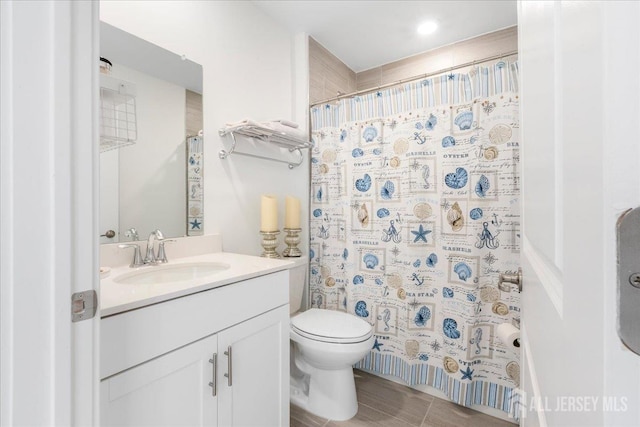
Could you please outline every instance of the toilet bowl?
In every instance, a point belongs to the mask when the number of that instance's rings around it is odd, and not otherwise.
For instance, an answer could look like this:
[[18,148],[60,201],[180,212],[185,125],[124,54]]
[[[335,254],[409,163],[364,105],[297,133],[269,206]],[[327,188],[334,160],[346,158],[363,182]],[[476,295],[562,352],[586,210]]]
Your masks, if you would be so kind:
[[358,412],[358,406],[352,365],[361,360],[372,347],[374,338],[371,325],[353,315],[342,312],[314,308],[291,317],[290,335],[292,351],[291,402],[307,411],[324,418],[339,421],[350,419]]
[[290,402],[320,417],[338,421],[350,419],[357,413],[358,407],[352,365],[359,361],[372,349],[374,340],[372,326],[364,320],[354,315],[339,311],[314,308],[305,311],[301,311],[308,268],[308,263],[301,262],[289,270],[290,284],[290,346],[291,352]]

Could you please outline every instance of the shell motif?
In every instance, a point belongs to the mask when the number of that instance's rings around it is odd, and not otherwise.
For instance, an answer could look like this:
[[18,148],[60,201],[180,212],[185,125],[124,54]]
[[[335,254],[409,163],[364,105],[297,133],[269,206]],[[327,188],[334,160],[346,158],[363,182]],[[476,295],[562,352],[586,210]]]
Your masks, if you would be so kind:
[[456,232],[461,230],[464,226],[464,217],[461,209],[458,203],[459,202],[455,202],[447,214],[447,220],[449,224],[452,228],[452,231]]
[[503,124],[496,124],[489,132],[489,138],[492,144],[501,144],[509,141],[512,135],[512,130],[510,126]]
[[419,268],[421,264],[421,263],[420,259],[418,259],[412,264],[415,268]]
[[405,300],[406,298],[406,293],[405,289],[401,288],[397,290],[397,295],[400,300]]
[[390,286],[394,288],[400,288],[402,285],[402,278],[399,274],[395,273],[392,273],[394,274],[390,274],[387,278],[387,281]]
[[478,140],[479,139],[478,136],[475,135],[470,138],[470,144],[475,144]]
[[388,180],[387,180],[380,190],[380,195],[382,199],[387,200],[391,200],[395,191],[395,186],[393,182]]
[[327,149],[323,151],[322,156],[322,160],[327,163],[331,163],[335,161],[337,156],[335,151],[331,149]]
[[445,184],[449,187],[453,189],[461,189],[467,184],[468,180],[468,175],[466,169],[461,167],[457,167],[455,172],[447,174],[445,177]]
[[381,208],[377,211],[376,215],[377,213],[378,218],[384,218],[390,215],[390,211],[386,208]]
[[323,213],[321,209],[315,209],[313,212],[313,216],[317,218],[321,216],[322,216]]
[[352,157],[354,158],[358,158],[363,156],[364,155],[364,151],[360,148],[354,148],[352,151]]
[[425,129],[429,131],[433,130],[437,124],[438,121],[436,117],[432,114],[430,114],[430,116],[428,120],[426,121],[425,125]]
[[355,186],[358,191],[365,192],[369,190],[372,182],[369,174],[364,174],[363,178],[357,179],[355,183]]
[[483,212],[481,208],[474,208],[470,211],[469,215],[471,219],[476,220],[482,218],[483,214]]
[[445,335],[445,336],[452,339],[456,339],[460,338],[460,332],[457,328],[457,323],[454,319],[450,318],[445,318],[443,322],[443,331]]
[[401,162],[399,158],[394,156],[394,157],[390,159],[389,164],[392,168],[396,168],[400,166]]
[[489,180],[485,175],[481,175],[475,187],[475,192],[477,196],[482,198],[486,197],[487,193],[490,188],[490,184]]
[[444,287],[442,293],[444,298],[453,298],[454,294],[454,291],[451,289],[447,287]]
[[328,277],[325,281],[325,285],[328,287],[331,287],[335,286],[336,282],[336,280],[332,277]]
[[425,326],[427,322],[431,319],[431,310],[426,306],[422,306],[418,311],[415,316],[414,318],[414,322],[417,326],[421,327]]
[[381,286],[383,285],[383,280],[380,278],[376,278],[375,281],[376,285]]
[[405,138],[398,138],[394,143],[393,149],[396,154],[399,155],[405,154],[408,151],[409,147],[409,143],[407,139]]
[[309,252],[309,258],[312,259],[315,257],[315,251],[312,249],[310,249]]
[[419,203],[414,206],[413,212],[416,217],[420,219],[425,219],[431,216],[432,214],[432,210],[431,206],[427,203]]
[[442,147],[445,148],[455,146],[456,142],[454,138],[451,136],[447,136],[442,139]]
[[493,303],[499,300],[500,296],[500,292],[498,288],[491,286],[484,286],[484,287],[480,289],[480,297],[483,302],[486,302]]
[[470,293],[468,293],[467,296],[467,300],[471,302],[475,302],[476,300],[476,296],[474,294]]
[[353,284],[355,285],[359,285],[364,283],[364,277],[361,275],[357,275],[353,277]]
[[367,253],[363,258],[364,263],[366,268],[369,269],[375,269],[375,268],[379,263],[378,257],[370,253]]
[[431,253],[427,258],[426,261],[426,265],[431,268],[435,267],[438,261],[438,258],[436,254],[435,253]]
[[323,164],[320,165],[319,168],[320,173],[324,174],[328,173],[329,169],[329,167],[328,165],[323,163]]
[[372,149],[374,150],[372,151],[374,155],[380,155],[382,152],[383,151],[379,148],[374,148],[376,149]]
[[322,187],[318,187],[318,189],[316,193],[316,197],[317,201],[323,201],[323,191]]
[[512,361],[507,364],[505,369],[507,374],[511,380],[513,380],[518,386],[520,383],[520,367],[518,363],[514,361]]
[[459,279],[463,281],[465,281],[472,276],[472,271],[470,267],[464,262],[460,262],[455,265],[453,270],[457,274]]
[[415,358],[419,352],[419,342],[415,340],[407,340],[405,343],[405,351],[408,357],[413,358]]
[[443,366],[446,372],[450,374],[457,373],[458,373],[459,367],[458,363],[452,358],[448,356],[445,356],[443,360]]
[[493,160],[497,158],[499,153],[498,149],[494,146],[490,146],[484,150],[484,158],[487,160]]
[[369,214],[367,209],[366,204],[363,203],[358,210],[357,216],[358,220],[363,228],[367,227],[369,223]]
[[347,261],[346,260],[348,259],[349,253],[348,249],[345,248],[343,251],[342,256],[343,260]]
[[373,126],[368,126],[363,130],[362,137],[364,139],[366,143],[371,142],[378,136],[378,133],[377,129]]
[[473,113],[470,111],[465,111],[459,114],[458,114],[454,120],[454,124],[458,126],[460,130],[467,130],[471,128],[473,120]]
[[344,142],[346,140],[348,133],[347,135],[347,130],[343,129],[342,129],[340,133],[340,142]]
[[492,308],[492,312],[499,315],[504,316],[508,315],[509,311],[508,306],[502,302],[497,302],[493,304]]
[[355,308],[355,314],[361,317],[365,317],[365,318],[369,316],[369,311],[367,310],[367,306],[365,301],[361,300],[356,303]]

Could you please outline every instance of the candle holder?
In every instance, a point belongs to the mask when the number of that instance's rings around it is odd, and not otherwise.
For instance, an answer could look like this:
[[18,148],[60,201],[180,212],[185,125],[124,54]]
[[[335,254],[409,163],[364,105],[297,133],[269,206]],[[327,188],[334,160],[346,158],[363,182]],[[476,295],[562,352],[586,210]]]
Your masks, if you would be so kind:
[[259,231],[262,236],[262,246],[264,249],[263,253],[259,256],[269,258],[282,258],[276,251],[277,243],[277,235],[281,232],[278,230],[274,231]]
[[284,228],[284,231],[287,233],[284,239],[285,243],[287,244],[287,248],[283,252],[283,257],[299,257],[302,255],[301,251],[297,247],[300,242],[300,238],[299,234],[302,228]]

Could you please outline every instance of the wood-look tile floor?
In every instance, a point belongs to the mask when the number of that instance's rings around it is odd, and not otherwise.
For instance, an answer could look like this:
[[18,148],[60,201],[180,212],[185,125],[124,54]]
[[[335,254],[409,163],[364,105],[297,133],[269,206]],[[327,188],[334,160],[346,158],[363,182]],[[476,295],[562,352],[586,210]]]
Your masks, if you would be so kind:
[[511,423],[455,404],[450,402],[384,379],[356,369],[355,376],[357,393],[359,405],[359,410],[355,417],[347,421],[338,422],[321,418],[307,412],[291,404],[290,427],[318,427],[341,426],[345,427],[366,426],[394,427],[399,426],[432,427],[515,427]]

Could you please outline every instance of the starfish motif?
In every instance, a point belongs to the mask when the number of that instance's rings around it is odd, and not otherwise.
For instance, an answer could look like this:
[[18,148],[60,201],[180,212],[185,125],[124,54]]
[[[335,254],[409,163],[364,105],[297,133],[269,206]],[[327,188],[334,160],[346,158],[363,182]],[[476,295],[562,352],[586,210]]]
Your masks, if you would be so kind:
[[197,220],[199,219],[194,219],[194,220],[190,222],[191,228],[193,230],[197,229],[201,229],[201,227],[202,223]]
[[453,78],[455,77],[453,73],[452,73],[448,75],[448,79],[451,80],[455,79]]
[[382,350],[380,348],[383,344],[379,342],[377,338],[376,338],[372,348],[373,349],[380,351]]
[[461,370],[459,371],[462,373],[462,377],[461,380],[463,380],[467,379],[472,380],[472,374],[475,372],[469,367],[467,367],[465,371]]
[[434,350],[432,351],[438,352],[441,348],[441,344],[436,340],[434,340],[431,344],[430,342],[430,347]]
[[421,240],[427,243],[427,234],[431,233],[431,230],[425,230],[422,224],[420,224],[418,230],[419,231],[415,231],[411,230],[411,232],[415,237],[413,242],[415,243]]
[[414,159],[414,161],[410,164],[411,170],[412,168],[415,172],[416,171],[420,169],[422,165],[416,160],[418,159]]
[[444,198],[440,205],[444,211],[448,211],[452,205],[445,199]]
[[357,212],[360,208],[360,202],[359,202],[356,200],[354,200],[351,205],[351,208],[355,211]]
[[393,250],[392,248],[391,251],[392,253],[396,258],[401,252],[397,246],[394,246]]

